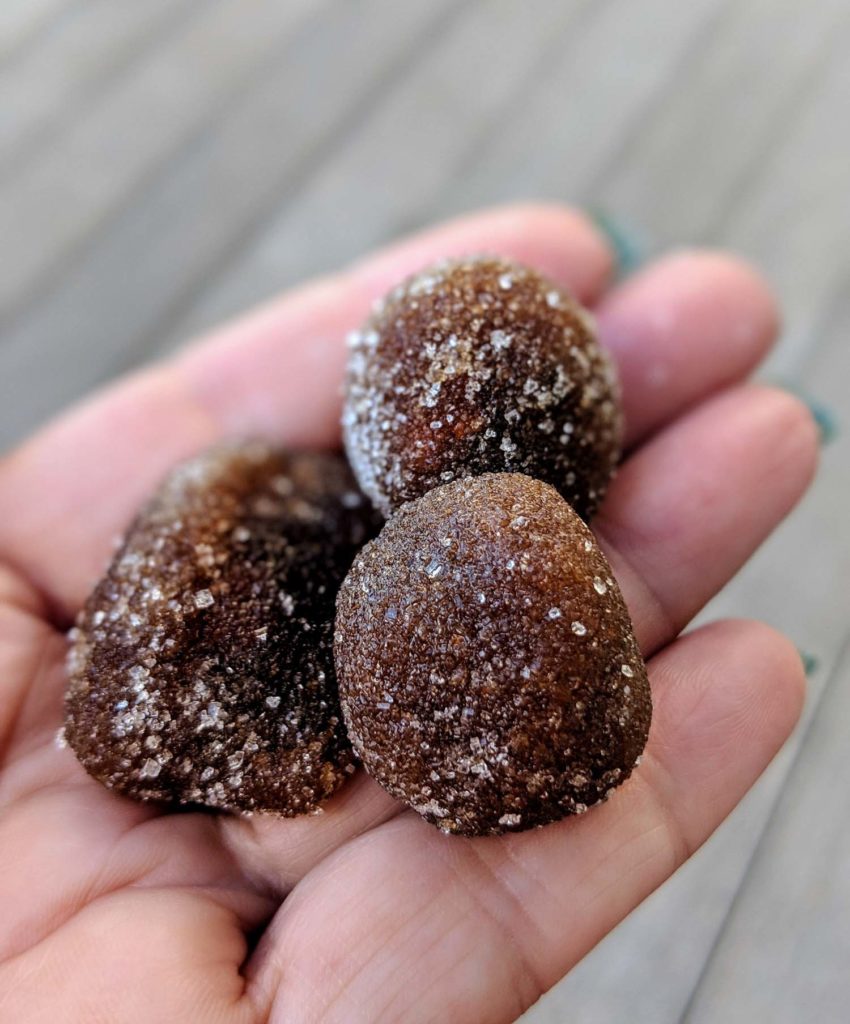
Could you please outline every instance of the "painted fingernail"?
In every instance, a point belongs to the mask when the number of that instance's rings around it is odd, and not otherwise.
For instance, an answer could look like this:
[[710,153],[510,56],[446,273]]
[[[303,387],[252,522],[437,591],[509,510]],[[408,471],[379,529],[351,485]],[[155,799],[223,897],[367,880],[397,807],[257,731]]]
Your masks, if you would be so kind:
[[810,410],[817,424],[820,434],[820,442],[822,446],[828,445],[835,439],[838,433],[838,420],[834,413],[828,407],[806,396],[801,396]]
[[810,677],[818,670],[820,662],[818,658],[809,652],[799,649],[798,650],[801,659],[806,677]]
[[838,418],[830,408],[811,396],[803,392],[793,383],[782,380],[781,385],[807,406],[819,430],[819,436],[821,447],[829,444],[837,437],[839,430]]
[[616,263],[616,275],[618,279],[624,278],[635,271],[645,262],[648,246],[637,230],[630,225],[625,224],[598,207],[591,207],[586,212],[596,226],[606,237],[614,252]]

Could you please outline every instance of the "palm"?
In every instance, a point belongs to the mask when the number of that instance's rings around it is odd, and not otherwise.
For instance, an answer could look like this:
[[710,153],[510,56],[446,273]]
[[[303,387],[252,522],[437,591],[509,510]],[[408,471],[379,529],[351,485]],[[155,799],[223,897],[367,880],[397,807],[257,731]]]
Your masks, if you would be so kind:
[[[792,725],[799,703],[800,673],[792,647],[763,626],[727,622],[676,640],[678,631],[735,570],[799,496],[812,470],[813,434],[805,414],[790,398],[760,389],[719,390],[746,374],[771,339],[774,319],[767,295],[748,271],[715,257],[682,256],[604,298],[600,311],[604,337],[620,358],[633,450],[595,527],[623,586],[651,672],[656,709],[647,757],[627,787],[592,814],[532,833],[475,841],[443,837],[359,775],[319,815],[286,821],[197,813],[167,814],[118,798],[92,782],[54,738],[61,724],[64,642],[62,631],[131,510],[173,462],[225,432],[267,432],[294,444],[333,443],[341,335],[359,319],[371,294],[436,255],[488,248],[537,264],[588,298],[599,292],[605,273],[605,251],[585,223],[561,211],[527,209],[475,217],[404,245],[334,282],[320,283],[173,362],[126,384],[42,435],[0,466],[0,560],[15,568],[0,569],[0,744],[0,846],[3,851],[0,1006],[14,1020],[511,1020],[560,976],[708,835],[756,777]],[[689,326],[687,351],[669,321]],[[326,378],[309,371],[328,362]]]

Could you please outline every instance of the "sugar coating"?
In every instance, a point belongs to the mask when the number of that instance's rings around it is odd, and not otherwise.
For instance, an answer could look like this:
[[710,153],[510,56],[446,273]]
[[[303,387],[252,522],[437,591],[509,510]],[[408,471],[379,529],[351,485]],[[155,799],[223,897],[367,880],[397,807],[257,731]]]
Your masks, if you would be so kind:
[[311,810],[338,787],[354,765],[341,717],[332,658],[333,607],[337,588],[361,543],[376,531],[377,520],[342,458],[330,455],[286,453],[262,443],[240,443],[219,447],[177,468],[138,517],[101,581],[95,587],[71,634],[64,737],[88,772],[107,786],[137,799],[199,804],[240,811],[265,810],[289,816]]
[[601,500],[620,455],[622,424],[618,387],[612,363],[597,341],[591,317],[572,297],[535,271],[492,256],[439,263],[403,282],[380,302],[362,329],[350,335],[343,431],[347,452],[361,486],[383,514],[445,482],[490,471],[517,471],[545,480],[557,488],[583,518],[589,518]]
[[652,705],[646,672],[619,588],[589,529],[551,486],[518,474],[489,474],[447,484],[402,507],[356,558],[338,596],[334,647],[342,708],[352,745],[369,773],[390,792],[447,833],[478,835],[522,830],[585,811],[628,777],[646,743]]

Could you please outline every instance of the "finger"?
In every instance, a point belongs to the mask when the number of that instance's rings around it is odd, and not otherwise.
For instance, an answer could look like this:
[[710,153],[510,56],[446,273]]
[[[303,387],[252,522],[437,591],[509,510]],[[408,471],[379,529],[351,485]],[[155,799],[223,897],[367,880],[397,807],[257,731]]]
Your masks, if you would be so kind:
[[202,1021],[206,1024],[257,1024],[257,1018],[249,1002],[243,998],[244,983],[239,970],[247,951],[246,931],[262,920],[263,902],[254,897],[215,892],[190,884],[145,889],[128,884],[107,891],[86,905],[62,926],[50,931],[35,947],[0,964],[0,1009],[2,1020],[43,1024],[60,1019],[69,1024],[104,1022],[167,1022]]
[[729,622],[714,625],[681,639],[654,660],[650,670],[657,708],[644,764],[612,799],[584,816],[534,831],[495,839],[466,840],[442,835],[410,812],[341,849],[299,885],[284,904],[248,966],[249,995],[274,1021],[298,1017],[332,1022],[401,1019],[497,1022],[514,1020],[693,852],[711,833],[759,775],[790,731],[801,706],[803,675],[797,652],[783,637],[756,623]]
[[0,783],[0,808],[4,803],[10,761],[18,754],[21,744],[35,742],[34,733],[43,741],[46,737],[44,721],[49,717],[48,730],[53,724],[54,718],[45,714],[49,702],[55,701],[57,695],[55,686],[50,684],[50,677],[56,675],[55,666],[62,663],[64,644],[43,620],[44,607],[37,594],[21,579],[0,565],[0,763],[4,770]]
[[219,833],[224,844],[248,877],[259,889],[286,896],[309,871],[346,842],[397,816],[407,808],[390,795],[361,769],[356,774],[315,814],[287,819],[280,819],[272,815],[256,814],[250,817],[224,816],[218,818]]
[[704,251],[678,253],[658,261],[619,286],[603,300],[597,312],[602,340],[615,353],[621,377],[627,430],[627,444],[631,446],[707,396],[746,377],[761,360],[777,336],[778,312],[773,296],[763,279],[745,263],[727,254]]
[[489,249],[536,266],[590,302],[603,287],[611,267],[611,252],[594,227],[581,215],[559,206],[530,205],[497,209],[463,218],[398,244],[336,276],[313,283],[224,328],[206,342],[118,384],[49,427],[0,464],[0,557],[19,569],[55,601],[59,613],[67,615],[78,606],[103,563],[115,534],[124,529],[137,507],[173,464],[226,435],[264,435],[294,446],[318,447],[337,443],[345,333],[362,321],[373,300],[401,277],[436,258]]
[[612,565],[630,611],[643,652],[647,656],[672,639],[743,564],[799,500],[811,480],[817,460],[817,430],[809,410],[795,398],[779,390],[749,384],[716,396],[666,429],[627,460],[612,485],[593,527]]

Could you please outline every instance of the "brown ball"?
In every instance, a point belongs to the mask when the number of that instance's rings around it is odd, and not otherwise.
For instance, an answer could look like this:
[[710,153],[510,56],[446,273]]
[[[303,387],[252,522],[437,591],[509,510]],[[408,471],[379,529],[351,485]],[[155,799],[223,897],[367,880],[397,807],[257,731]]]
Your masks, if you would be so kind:
[[370,774],[390,792],[444,831],[471,836],[529,829],[586,810],[629,776],[646,742],[652,710],[647,674],[617,582],[587,527],[550,486],[518,474],[492,474],[448,484],[401,508],[374,541],[358,555],[339,592],[334,649],[343,711],[352,744]]
[[340,715],[332,656],[334,602],[338,586],[360,545],[377,528],[374,516],[341,457],[329,455],[286,453],[257,442],[220,447],[177,468],[141,513],[107,571],[90,596],[72,634],[64,736],[87,771],[105,785],[137,799],[200,804],[243,811],[266,810],[289,816],[309,811],[337,789],[354,763]]
[[495,258],[485,257],[440,263],[403,282],[380,303],[362,329],[351,336],[343,427],[347,453],[363,490],[384,514],[448,481],[492,471],[518,471],[552,483],[584,519],[592,515],[601,500],[620,455],[622,419],[613,365],[597,342],[590,315],[563,290],[533,270]]

